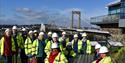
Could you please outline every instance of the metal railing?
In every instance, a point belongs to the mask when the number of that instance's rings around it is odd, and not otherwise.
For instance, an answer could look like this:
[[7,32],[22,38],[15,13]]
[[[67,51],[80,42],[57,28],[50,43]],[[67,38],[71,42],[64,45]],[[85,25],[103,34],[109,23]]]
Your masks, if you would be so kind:
[[91,22],[113,22],[111,21],[115,22],[119,20],[120,18],[120,16],[118,15],[102,15],[104,16],[93,17],[91,18]]

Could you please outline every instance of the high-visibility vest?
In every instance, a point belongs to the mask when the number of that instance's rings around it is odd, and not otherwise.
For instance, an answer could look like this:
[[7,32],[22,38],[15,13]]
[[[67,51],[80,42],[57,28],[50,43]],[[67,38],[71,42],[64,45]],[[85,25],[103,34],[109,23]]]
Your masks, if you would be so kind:
[[17,43],[19,48],[24,49],[24,45],[25,41],[24,40],[21,33],[18,33],[16,37]]
[[[4,44],[5,40],[4,42],[5,38],[3,36],[0,41],[0,52],[2,56],[4,53]],[[12,48],[11,47],[12,51],[16,51],[15,47],[15,43],[13,38],[11,36]]]
[[[35,55],[39,54],[38,51],[39,43],[39,39],[37,39],[33,41],[32,50],[32,55],[35,54]],[[45,46],[43,45],[42,45],[43,47]],[[44,52],[43,51],[43,53],[44,53]]]
[[[79,54],[82,48],[82,41],[80,40],[78,40],[78,52]],[[72,47],[73,49],[74,42],[76,41],[72,40]]]
[[27,39],[26,39],[24,47],[25,47],[25,54],[28,55],[28,54],[32,54],[32,48],[33,42],[32,41],[28,36]]
[[45,44],[47,44],[50,40],[51,42],[52,38],[48,38],[45,40]]
[[101,63],[112,63],[112,61],[111,57],[108,56],[104,58],[100,61],[98,62]]
[[38,54],[38,50],[39,40],[37,39],[33,41],[32,51],[32,55],[35,54],[37,55]]
[[[111,57],[106,57],[102,59],[98,62],[101,63],[113,63],[111,59]],[[96,60],[92,62],[92,63],[96,63]]]
[[76,53],[72,50],[70,50],[70,53],[68,50],[65,50],[61,52],[64,53],[65,56],[70,56],[75,57],[76,55]]
[[[53,63],[68,63],[68,61],[64,54],[60,52],[55,58]],[[49,56],[47,56],[45,60],[44,59],[45,63],[49,63],[49,59],[48,61]]]
[[92,63],[96,63],[96,60],[92,62]]
[[91,44],[89,40],[85,41],[87,42],[87,46],[86,53],[91,54]]
[[49,39],[46,39],[45,42],[46,45],[49,41]]
[[[54,41],[49,41],[46,45],[45,50],[44,50],[47,56],[48,55],[49,55],[52,49],[51,50],[51,46],[53,42]],[[59,41],[58,44],[61,51],[61,47]]]

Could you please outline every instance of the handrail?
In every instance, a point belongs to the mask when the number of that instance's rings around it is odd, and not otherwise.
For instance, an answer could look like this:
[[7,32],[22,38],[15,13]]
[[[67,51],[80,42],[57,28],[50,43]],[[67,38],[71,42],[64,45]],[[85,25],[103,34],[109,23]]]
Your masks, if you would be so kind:
[[118,15],[104,15],[102,16],[92,17],[91,20],[91,22],[109,22],[114,21],[114,22],[119,20],[120,18],[120,16]]

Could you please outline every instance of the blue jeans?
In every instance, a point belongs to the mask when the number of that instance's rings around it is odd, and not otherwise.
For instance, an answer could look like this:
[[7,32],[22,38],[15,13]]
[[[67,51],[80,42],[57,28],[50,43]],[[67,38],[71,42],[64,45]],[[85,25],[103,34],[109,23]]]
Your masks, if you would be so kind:
[[3,56],[4,62],[5,63],[12,63],[12,56]]

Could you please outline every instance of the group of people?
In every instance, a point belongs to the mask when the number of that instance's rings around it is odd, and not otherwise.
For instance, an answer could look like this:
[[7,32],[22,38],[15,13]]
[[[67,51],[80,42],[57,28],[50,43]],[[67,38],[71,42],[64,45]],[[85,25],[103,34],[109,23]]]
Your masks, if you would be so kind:
[[[79,54],[91,54],[91,45],[90,40],[87,39],[87,34],[85,33],[82,34],[82,39],[79,39],[79,38],[78,34],[74,34],[72,41],[71,42],[68,36],[67,38],[67,34],[64,30],[62,33],[60,38],[57,33],[53,32],[48,32],[46,35],[46,32],[39,32],[36,30],[33,31],[31,30],[28,31],[26,28],[22,28],[19,32],[17,26],[13,26],[12,29],[6,29],[3,35],[3,36],[0,41],[0,53],[4,59],[4,63],[18,63],[18,59],[16,58],[20,57],[21,61],[21,63],[30,63],[34,62],[39,63],[72,63],[72,59],[76,57]],[[97,51],[97,57],[95,63],[104,58],[101,56],[105,56],[108,51],[107,49],[105,50],[101,50],[106,48],[107,47],[101,47],[99,50],[99,54]],[[107,58],[101,61],[104,61],[110,57],[105,57]],[[100,52],[102,51],[107,51],[104,53]],[[47,38],[46,36],[47,34]]]
[[105,46],[101,46],[98,42],[95,46],[95,52],[96,50],[94,58],[95,62],[94,60],[93,63],[113,63],[111,57],[109,55],[109,51],[107,47]]

